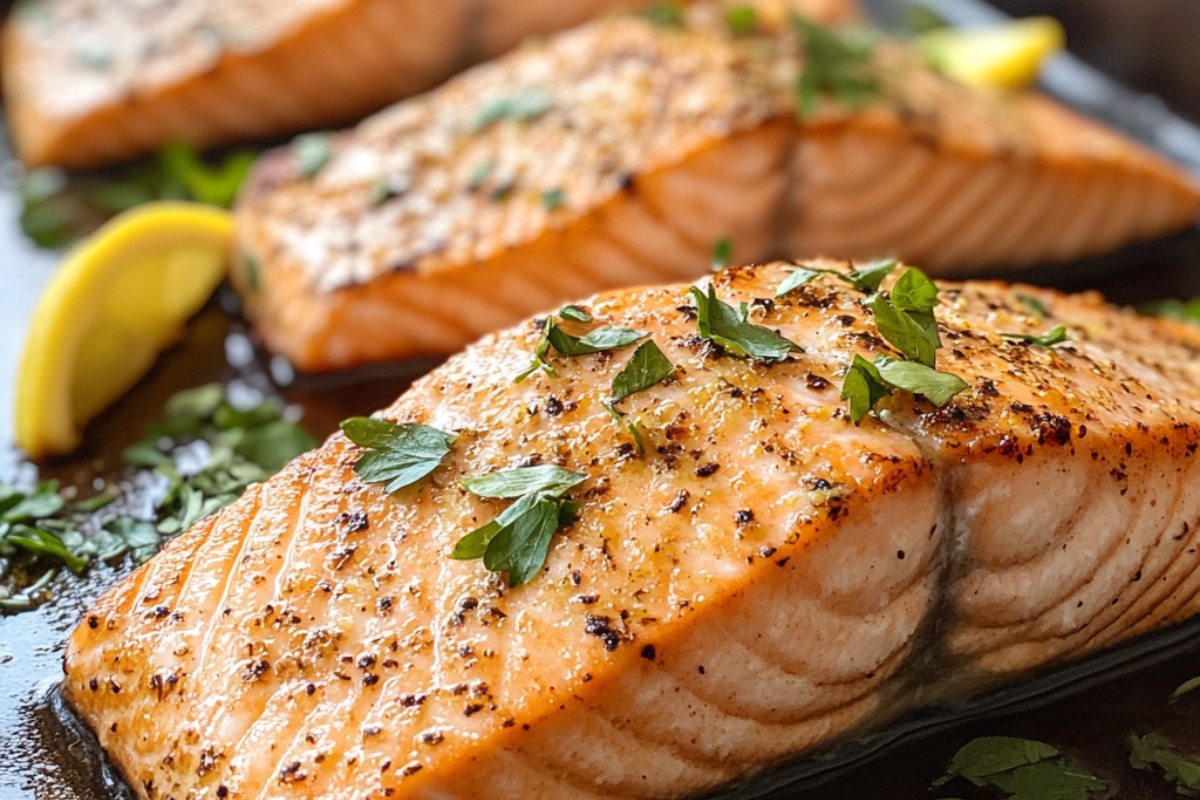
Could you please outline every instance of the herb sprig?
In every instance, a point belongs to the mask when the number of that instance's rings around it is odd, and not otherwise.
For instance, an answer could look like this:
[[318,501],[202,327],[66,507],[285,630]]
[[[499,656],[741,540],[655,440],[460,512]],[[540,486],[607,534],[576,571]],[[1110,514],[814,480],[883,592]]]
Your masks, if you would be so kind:
[[507,572],[509,586],[516,587],[526,583],[537,574],[545,563],[552,538],[559,529],[571,525],[578,510],[578,503],[565,497],[566,493],[586,480],[587,475],[550,465],[542,465],[505,470],[461,481],[464,488],[480,497],[517,500],[495,518],[460,539],[450,556],[459,560],[483,559],[485,568],[492,572]]
[[394,492],[413,484],[432,473],[450,452],[457,437],[430,426],[412,423],[397,423],[377,418],[354,417],[341,422],[341,427],[350,440],[367,450],[355,461],[354,471],[366,481],[385,485],[387,493]]
[[1045,334],[1040,336],[1018,333],[1001,333],[1002,338],[1017,340],[1043,347],[1050,348],[1056,345],[1071,341],[1070,337],[1067,333],[1065,326],[1060,324],[1056,326]]
[[745,303],[737,310],[717,298],[714,284],[710,282],[705,293],[695,287],[690,287],[689,291],[693,298],[699,335],[719,346],[733,355],[776,362],[786,359],[791,352],[804,352],[802,347],[769,329],[749,322]]
[[546,359],[553,348],[558,354],[569,357],[592,354],[626,347],[645,338],[648,334],[642,331],[616,327],[604,327],[593,330],[581,336],[575,336],[568,333],[559,325],[556,319],[590,323],[593,318],[577,306],[571,305],[562,309],[556,314],[550,315],[542,322],[541,335],[535,347],[534,357],[528,367],[514,377],[514,382],[521,382],[539,370],[553,378],[558,378],[558,373]]
[[[92,498],[77,502],[54,481],[42,482],[33,493],[0,484],[0,556],[8,560],[8,573],[0,586],[0,608],[14,612],[33,607],[40,601],[61,567],[80,574],[94,561],[111,561],[128,555],[138,564],[155,554],[164,541],[235,500],[250,483],[265,480],[293,457],[315,446],[315,441],[297,423],[286,418],[283,405],[271,398],[249,407],[235,406],[218,383],[175,394],[167,403],[165,419],[148,426],[146,438],[127,449],[122,457],[127,466],[148,469]],[[134,486],[153,489],[146,498],[130,496]],[[148,499],[154,508],[140,507]]]
[[628,419],[624,413],[616,408],[616,404],[627,397],[655,386],[668,378],[674,371],[675,367],[654,341],[650,340],[640,345],[624,368],[613,379],[611,388],[612,403],[603,405],[615,423],[626,428],[633,439],[640,457],[645,455],[645,440],[636,423]]
[[981,737],[970,742],[956,753],[944,777],[935,782],[935,787],[961,777],[978,787],[1001,790],[1014,800],[1086,800],[1107,789],[1107,784],[1081,765],[1061,755],[1055,747],[1038,741],[1008,737]]
[[794,268],[786,279],[780,283],[775,292],[775,297],[779,298],[809,283],[822,275],[830,275],[850,284],[855,288],[865,293],[877,292],[884,279],[899,265],[895,259],[884,259],[871,262],[861,269],[852,271],[848,273],[833,269],[802,267]]
[[507,119],[519,122],[526,122],[534,120],[554,108],[554,101],[550,94],[543,89],[534,89],[511,97],[503,97],[492,100],[483,107],[472,122],[469,129],[473,133],[480,131],[496,122]]
[[819,98],[830,98],[851,108],[858,108],[877,95],[880,89],[873,67],[874,47],[864,38],[856,37],[853,31],[835,31],[793,13],[792,24],[801,42],[804,61],[797,83],[797,115],[802,119],[809,119],[816,114]]
[[1182,755],[1168,739],[1156,733],[1151,733],[1144,736],[1130,735],[1126,741],[1131,753],[1130,758],[1131,765],[1136,769],[1149,770],[1156,766],[1163,770],[1167,778],[1176,784],[1181,792],[1188,790],[1200,790],[1200,759]]

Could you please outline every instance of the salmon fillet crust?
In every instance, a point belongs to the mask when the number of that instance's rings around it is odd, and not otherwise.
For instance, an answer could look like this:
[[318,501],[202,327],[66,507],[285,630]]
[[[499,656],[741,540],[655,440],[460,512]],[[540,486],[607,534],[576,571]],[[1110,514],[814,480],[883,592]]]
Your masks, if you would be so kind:
[[[597,323],[646,331],[676,367],[669,380],[624,399],[619,407],[643,434],[645,457],[603,407],[633,348],[551,361],[558,378],[539,373],[517,384],[540,334],[532,324],[488,336],[419,381],[381,415],[459,434],[448,456],[428,478],[392,496],[353,472],[361,449],[339,433],[180,538],[96,603],[68,642],[63,691],[141,798],[521,798],[676,798],[716,787],[779,760],[880,723],[915,704],[950,700],[1187,619],[1200,608],[1200,330],[1107,307],[1100,297],[989,283],[941,284],[939,369],[961,375],[970,386],[941,408],[899,391],[855,427],[838,392],[853,356],[891,355],[859,293],[828,275],[772,301],[787,266],[730,269],[712,278],[718,297],[805,348],[774,365],[731,355],[699,336],[686,285],[605,293],[581,304]],[[553,464],[586,474],[575,521],[556,535],[541,573],[516,589],[478,562],[448,558],[458,539],[505,508],[462,489],[463,478],[532,464]],[[1071,341],[1050,349],[1000,337],[1007,332],[1038,334],[1062,323]],[[1046,304],[1046,319],[1027,312],[1022,292]]]
[[[329,162],[315,174],[288,148],[262,159],[237,207],[237,244],[241,257],[233,277],[266,344],[306,371],[330,370],[385,359],[454,352],[480,336],[570,298],[613,288],[695,278],[707,270],[711,248],[723,237],[732,241],[734,264],[776,257],[898,255],[940,274],[1074,258],[1187,226],[1200,210],[1200,192],[1178,169],[1114,133],[1040,96],[964,87],[936,74],[903,44],[883,42],[862,65],[879,90],[859,108],[821,94],[815,115],[800,121],[796,114],[797,75],[825,73],[836,60],[824,54],[808,74],[783,4],[763,2],[754,32],[736,34],[726,22],[730,4],[697,4],[683,26],[656,25],[639,15],[600,20],[476,69],[428,95],[398,104],[336,139]],[[821,20],[832,15],[826,4],[810,0],[798,6]]]
[[[524,38],[564,29],[614,8],[648,4],[648,0],[372,0],[152,0],[134,3],[103,0],[33,0],[20,5],[3,32],[3,70],[6,107],[18,154],[26,165],[95,166],[155,151],[176,139],[207,146],[344,122],[430,88],[464,68],[508,50]],[[828,0],[847,9],[854,0]]]

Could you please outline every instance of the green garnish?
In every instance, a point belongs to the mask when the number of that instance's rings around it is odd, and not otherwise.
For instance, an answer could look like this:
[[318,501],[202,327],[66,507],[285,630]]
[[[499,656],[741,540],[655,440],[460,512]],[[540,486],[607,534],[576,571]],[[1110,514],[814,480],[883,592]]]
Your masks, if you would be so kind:
[[1036,297],[1029,295],[1018,293],[1016,296],[1018,300],[1026,309],[1030,313],[1039,318],[1045,318],[1049,315],[1049,310],[1043,301]]
[[775,297],[781,297],[813,280],[823,274],[828,274],[848,283],[857,289],[866,293],[877,292],[884,279],[899,265],[895,259],[883,259],[868,263],[864,268],[847,273],[832,269],[816,269],[808,267],[798,267],[791,271],[787,278],[776,288]]
[[727,9],[725,13],[725,22],[731,33],[735,36],[744,36],[754,32],[758,24],[758,13],[756,7],[749,5],[739,5]]
[[507,572],[509,585],[514,588],[527,582],[537,574],[545,563],[551,539],[557,530],[572,523],[578,508],[577,503],[564,497],[567,492],[587,479],[586,475],[550,465],[510,469],[462,481],[462,487],[483,498],[519,499],[491,521],[461,538],[450,557],[461,560],[483,559],[485,568],[492,572]]
[[1023,341],[1032,344],[1044,347],[1051,347],[1071,340],[1064,325],[1058,325],[1047,333],[1041,336],[1037,336],[1017,333],[1000,333],[1003,338]]
[[689,288],[695,304],[699,335],[734,355],[770,361],[782,361],[793,351],[803,352],[803,348],[769,329],[749,322],[736,310],[716,297],[715,286],[710,282],[706,294],[695,287]]
[[992,788],[1004,792],[1013,800],[1089,800],[1094,794],[1107,790],[1107,784],[1082,766],[1062,756],[1056,748],[1042,742],[1008,737],[981,737],[967,744],[955,755],[944,777],[935,782],[936,787],[961,776],[980,788]]
[[669,0],[662,2],[657,2],[647,7],[641,12],[642,16],[654,24],[666,27],[686,27],[686,9],[683,3]]
[[731,241],[728,237],[724,237],[716,242],[712,249],[710,259],[710,269],[714,272],[718,272],[725,269],[730,265],[732,256],[732,245]]
[[816,113],[819,99],[831,98],[851,108],[858,108],[879,93],[879,85],[874,73],[872,62],[874,49],[866,40],[853,36],[852,32],[836,31],[793,14],[792,24],[802,44],[804,61],[797,83],[797,114],[802,119],[809,119]]
[[550,94],[543,89],[534,89],[515,96],[495,99],[484,106],[473,121],[469,129],[473,133],[478,132],[496,122],[507,118],[517,122],[528,122],[542,116],[554,107],[554,101]]
[[602,404],[606,411],[617,425],[626,429],[633,438],[640,457],[645,457],[645,443],[641,432],[636,423],[627,419],[625,414],[617,409],[612,405],[606,404]]
[[368,204],[372,207],[379,207],[390,200],[403,195],[407,187],[393,176],[389,175],[379,175],[372,183],[368,193]]
[[1186,302],[1175,299],[1161,300],[1142,304],[1137,307],[1137,313],[1144,316],[1160,317],[1200,324],[1200,298],[1194,298]]
[[297,167],[301,176],[307,179],[311,179],[317,176],[330,160],[333,154],[333,134],[319,132],[304,134],[296,137],[293,141],[291,147],[296,159]]
[[1131,734],[1127,741],[1131,752],[1130,763],[1135,769],[1148,770],[1155,764],[1179,787],[1180,791],[1200,789],[1200,759],[1181,755],[1169,740],[1158,734],[1152,733],[1141,737]]
[[514,382],[521,382],[539,369],[551,378],[558,378],[557,371],[545,360],[551,347],[561,355],[570,357],[591,354],[627,346],[647,337],[647,333],[623,328],[607,327],[594,330],[583,336],[577,337],[567,333],[557,324],[554,317],[581,322],[591,322],[593,318],[577,306],[570,305],[563,308],[555,315],[548,316],[542,323],[542,332],[535,349],[534,357],[529,366],[514,378]]
[[1193,692],[1200,688],[1200,675],[1185,682],[1175,689],[1169,698],[1169,702],[1174,703],[1184,696]]
[[260,265],[257,259],[246,252],[243,256],[243,262],[248,288],[252,291],[256,291],[260,288],[261,272]]
[[368,451],[358,457],[354,466],[355,472],[366,481],[386,485],[386,491],[390,493],[415,483],[430,474],[441,464],[457,437],[432,427],[413,423],[396,423],[377,418],[354,417],[341,423],[341,428],[352,441]]
[[672,374],[674,366],[664,354],[654,341],[650,340],[639,346],[623,370],[614,377],[612,384],[612,394],[614,403],[660,383]]
[[563,188],[554,188],[542,192],[540,198],[543,205],[550,210],[555,210],[561,208],[564,204],[565,194]]
[[891,389],[884,381],[875,365],[856,354],[844,381],[840,398],[849,401],[852,421],[857,426],[876,405],[879,401],[891,394]]
[[[909,307],[894,292],[890,298],[878,292],[865,303],[874,313],[876,327],[882,337],[902,352],[906,358],[932,368],[936,361],[936,352],[942,345],[935,320],[931,311],[922,311]],[[906,275],[919,271],[911,268]]]
[[130,165],[106,170],[104,175],[70,175],[53,167],[34,169],[24,174],[19,185],[22,207],[20,222],[26,236],[41,247],[54,248],[68,245],[92,232],[112,216],[136,206],[158,199],[189,199],[224,207],[230,206],[255,158],[254,154],[245,151],[233,153],[220,163],[202,160],[195,148],[176,142],[164,148],[157,157]]
[[489,158],[477,164],[472,170],[468,179],[468,187],[471,191],[475,191],[479,190],[495,168],[496,164],[494,160]]
[[924,397],[938,407],[945,405],[954,396],[970,386],[957,375],[940,372],[919,362],[892,360],[882,356],[874,364],[883,382],[894,389],[901,389]]
[[284,418],[284,406],[273,398],[248,408],[231,405],[221,384],[211,384],[176,394],[167,401],[165,419],[148,426],[145,439],[129,447],[122,456],[126,466],[147,468],[166,479],[165,493],[157,499],[152,517],[129,516],[128,505],[119,503],[125,491],[114,483],[106,492],[72,504],[54,481],[42,483],[34,493],[25,493],[0,484],[0,557],[10,560],[9,580],[0,585],[0,609],[19,610],[36,606],[60,566],[80,573],[94,560],[108,561],[128,555],[140,563],[156,553],[165,538],[181,532],[235,500],[250,483],[263,481],[294,457],[317,444],[299,425]]
[[594,320],[590,314],[577,305],[571,304],[560,309],[557,315],[563,319],[584,323],[590,323]]

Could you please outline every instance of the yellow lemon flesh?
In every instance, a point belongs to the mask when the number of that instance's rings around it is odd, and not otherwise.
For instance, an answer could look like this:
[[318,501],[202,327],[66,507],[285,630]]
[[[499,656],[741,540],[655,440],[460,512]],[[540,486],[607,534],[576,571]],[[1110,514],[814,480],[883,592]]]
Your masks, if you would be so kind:
[[215,207],[181,202],[155,202],[119,215],[69,253],[44,293],[34,313],[18,374],[15,416],[17,443],[31,457],[66,453],[78,445],[82,427],[132,387],[150,369],[160,352],[183,336],[186,321],[202,307],[226,274],[233,230],[231,214]]
[[1027,87],[1035,81],[1041,64],[1045,58],[1062,49],[1066,38],[1061,25],[1052,17],[1033,17],[998,26],[967,29],[938,29],[917,37],[916,45],[936,66],[951,77],[971,85],[996,86],[1015,89]]

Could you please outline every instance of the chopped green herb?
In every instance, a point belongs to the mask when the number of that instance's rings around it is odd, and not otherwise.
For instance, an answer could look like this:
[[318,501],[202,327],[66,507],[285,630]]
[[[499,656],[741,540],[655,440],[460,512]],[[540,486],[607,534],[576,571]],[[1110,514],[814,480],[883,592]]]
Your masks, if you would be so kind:
[[368,196],[368,204],[372,207],[378,207],[397,197],[403,196],[407,187],[393,175],[380,175],[372,182]]
[[475,166],[470,173],[468,181],[468,188],[472,191],[478,191],[484,184],[495,168],[496,162],[492,159],[486,159]]
[[642,16],[654,24],[666,27],[686,27],[686,8],[682,2],[668,0],[663,2],[657,2],[649,6],[642,11]]
[[1140,315],[1159,317],[1200,324],[1200,298],[1195,298],[1186,302],[1174,299],[1170,299],[1146,303],[1138,306],[1136,310]]
[[646,337],[646,332],[622,328],[610,327],[596,329],[581,337],[569,335],[551,321],[547,331],[549,341],[554,350],[565,356],[580,356],[624,347],[632,344]]
[[802,119],[809,119],[817,112],[819,98],[830,98],[851,108],[859,107],[879,94],[879,85],[873,69],[872,60],[874,48],[864,39],[857,38],[849,31],[835,31],[794,14],[791,21],[803,45],[804,62],[797,84],[797,114]]
[[688,288],[696,305],[698,334],[734,355],[770,361],[782,361],[793,351],[804,352],[801,347],[771,330],[746,321],[738,311],[716,297],[715,286],[710,282],[706,294],[695,287]]
[[258,260],[252,255],[248,253],[244,253],[243,258],[243,262],[247,284],[248,288],[252,291],[258,291],[260,287],[261,277],[261,270]]
[[1055,345],[1070,341],[1070,338],[1066,331],[1065,325],[1057,325],[1050,331],[1042,336],[1038,336],[1016,333],[1001,333],[1002,338],[1018,340],[1044,347],[1052,347]]
[[316,177],[332,158],[333,152],[333,137],[330,133],[307,133],[296,137],[292,143],[292,151],[295,155],[298,171],[304,178],[309,179]]
[[1174,703],[1184,696],[1193,692],[1200,688],[1200,675],[1185,682],[1175,689],[1168,701]]
[[393,492],[417,482],[434,471],[449,453],[457,437],[432,427],[413,423],[396,423],[377,418],[355,417],[342,422],[341,428],[354,443],[368,450],[355,461],[354,471],[366,481],[386,485],[386,492]]
[[710,264],[711,271],[718,272],[725,269],[730,265],[732,256],[732,245],[731,241],[728,237],[724,237],[716,242],[711,251]]
[[945,405],[954,396],[970,386],[963,379],[956,375],[940,372],[919,362],[894,360],[883,357],[874,362],[879,375],[885,383],[894,388],[905,390],[924,397],[938,407]]
[[540,199],[543,205],[550,210],[555,210],[563,207],[565,196],[563,188],[554,188],[542,192]]
[[758,23],[758,13],[756,7],[749,5],[738,5],[727,9],[725,13],[725,22],[733,36],[743,36],[751,34],[756,30]]
[[649,340],[638,347],[624,369],[615,376],[612,383],[613,402],[617,402],[631,395],[657,385],[671,375],[675,368],[653,340]]
[[850,401],[851,420],[858,426],[879,401],[891,394],[891,389],[883,380],[876,366],[856,354],[842,387],[841,399]]
[[1018,293],[1016,296],[1018,300],[1026,309],[1030,313],[1039,318],[1046,318],[1049,313],[1048,309],[1044,302],[1038,298],[1030,295]]
[[1159,734],[1152,733],[1141,737],[1131,734],[1127,741],[1131,752],[1130,761],[1134,769],[1149,770],[1154,766],[1161,768],[1167,777],[1179,787],[1180,791],[1200,789],[1200,759],[1182,755],[1177,751],[1171,742]]
[[199,202],[226,208],[232,206],[240,188],[256,160],[256,154],[246,151],[234,152],[221,163],[210,166],[202,159],[195,147],[179,142],[167,145],[161,152],[160,158],[165,174],[182,185],[190,197]]
[[932,368],[936,360],[936,350],[941,347],[941,340],[932,314],[920,314],[907,312],[897,308],[894,302],[882,294],[876,294],[867,303],[874,313],[876,326],[881,336],[903,353],[905,357]]
[[602,404],[606,411],[617,425],[625,428],[631,435],[637,448],[640,457],[645,457],[645,443],[641,432],[636,423],[627,419],[625,414],[618,410],[612,405],[606,404]]
[[470,132],[477,132],[500,120],[509,119],[518,122],[527,122],[542,116],[554,107],[554,101],[550,94],[543,89],[534,89],[513,97],[500,98],[492,101],[483,107],[470,126]]
[[474,494],[488,498],[518,499],[494,519],[460,539],[450,557],[462,560],[483,559],[485,568],[492,572],[507,572],[510,587],[520,586],[534,577],[544,565],[552,537],[560,528],[572,523],[578,506],[575,502],[564,497],[567,492],[587,479],[586,475],[550,465],[503,470],[489,475],[463,480],[462,485]]
[[982,737],[972,741],[957,752],[945,776],[934,784],[940,785],[960,776],[979,787],[997,789],[1007,794],[1011,800],[1086,800],[1107,789],[1107,785],[1080,765],[1062,756],[1055,747],[1036,741],[1006,737]]
[[775,297],[780,297],[810,282],[822,274],[828,274],[846,282],[865,293],[877,292],[884,279],[899,265],[895,259],[884,259],[868,263],[864,268],[847,273],[832,269],[823,269],[807,267],[798,267],[790,272],[789,276],[776,288]]
[[931,314],[938,303],[938,288],[920,269],[909,268],[898,279],[891,292],[891,299],[897,310],[911,314]]
[[106,48],[92,46],[76,51],[75,57],[78,64],[88,69],[100,72],[110,70],[115,60],[113,52]]
[[592,323],[593,317],[579,306],[571,304],[563,307],[557,314],[560,318],[567,320],[584,323]]

